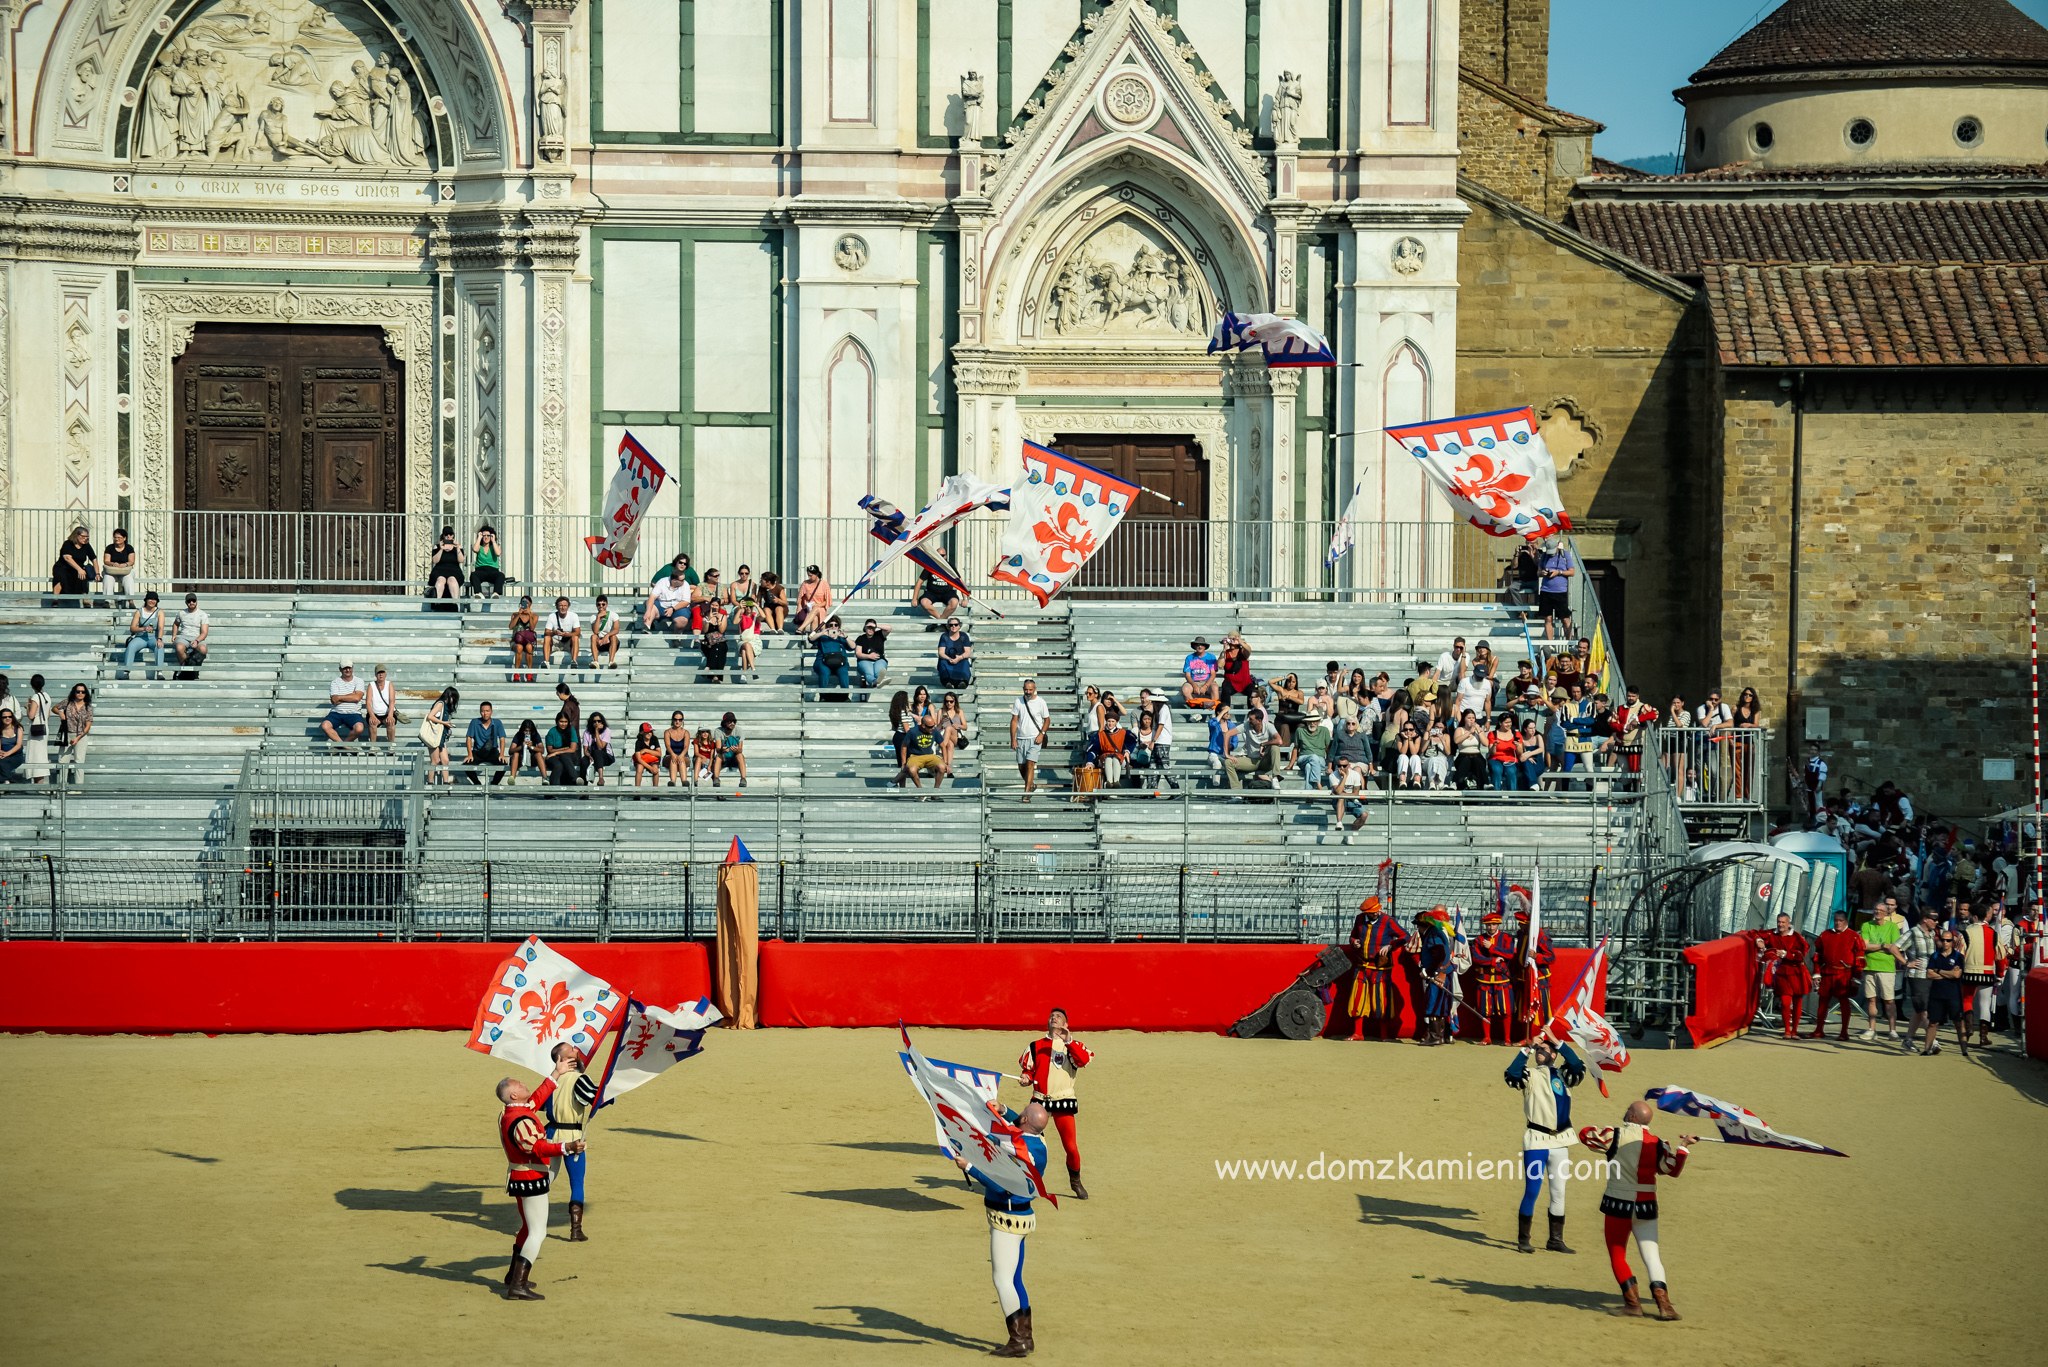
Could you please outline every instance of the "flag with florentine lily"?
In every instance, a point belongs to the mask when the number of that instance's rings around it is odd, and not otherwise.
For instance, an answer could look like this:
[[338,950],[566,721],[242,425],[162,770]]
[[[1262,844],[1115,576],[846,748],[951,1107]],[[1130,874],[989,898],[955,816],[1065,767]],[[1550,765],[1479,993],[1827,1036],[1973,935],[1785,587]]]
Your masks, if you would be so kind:
[[1387,429],[1387,435],[1417,461],[1426,478],[1437,487],[1461,518],[1490,535],[1530,539],[1554,535],[1572,529],[1558,492],[1556,469],[1531,409],[1523,408],[1430,421]]
[[604,981],[532,935],[497,967],[482,996],[466,1047],[517,1064],[546,1077],[554,1071],[552,1052],[563,1043],[573,1044],[587,1064],[605,1033],[617,1023],[625,1008],[626,998]]
[[905,1028],[900,1027],[904,1046],[902,1057],[912,1082],[936,1119],[941,1146],[966,1160],[992,1184],[1013,1196],[1034,1200],[1042,1198],[1057,1206],[1026,1146],[1024,1132],[1004,1115],[998,1103],[986,1096],[977,1084],[949,1073],[917,1051]]
[[701,1052],[704,1033],[722,1017],[720,1011],[705,997],[667,1010],[631,999],[598,1091],[599,1106],[651,1081],[675,1064]]
[[1818,1143],[1781,1132],[1744,1107],[1689,1090],[1667,1086],[1648,1089],[1644,1097],[1664,1112],[1706,1119],[1712,1122],[1719,1139],[1730,1144],[1783,1149],[1833,1156],[1848,1156],[1842,1152]]
[[1624,1041],[1595,1003],[1604,970],[1607,941],[1604,937],[1582,968],[1572,987],[1541,1033],[1552,1039],[1571,1044],[1596,1067],[1595,1080],[1603,1096],[1609,1095],[1604,1079],[1598,1074],[1608,1072],[1619,1073],[1629,1065],[1630,1055]]
[[1128,511],[1139,490],[1137,486],[1063,454],[1027,441],[1024,445],[1022,478],[1012,486],[1009,518],[998,563],[989,577],[1025,589],[1043,606],[1094,557]]
[[605,527],[604,535],[585,537],[587,547],[597,563],[614,569],[628,566],[636,553],[640,536],[640,522],[666,478],[666,470],[629,432],[622,434],[617,453],[618,464],[607,489],[601,511]]

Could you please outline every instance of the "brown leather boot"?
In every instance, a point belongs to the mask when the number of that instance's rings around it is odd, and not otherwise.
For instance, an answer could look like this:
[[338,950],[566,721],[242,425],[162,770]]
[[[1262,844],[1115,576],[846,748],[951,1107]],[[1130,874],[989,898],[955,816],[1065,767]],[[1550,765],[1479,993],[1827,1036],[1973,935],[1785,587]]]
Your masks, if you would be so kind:
[[511,1281],[507,1288],[507,1298],[517,1300],[541,1300],[545,1297],[532,1289],[529,1280],[532,1263],[523,1257],[515,1257],[511,1273]]
[[1089,1195],[1085,1186],[1082,1181],[1080,1168],[1069,1169],[1070,1189],[1075,1198],[1081,1200],[1089,1200]]
[[1008,1339],[1006,1343],[992,1351],[992,1356],[1004,1358],[1020,1358],[1029,1354],[1035,1348],[1031,1339],[1030,1310],[1021,1310],[1006,1317],[1006,1326],[1008,1330]]
[[1548,1214],[1549,1237],[1545,1247],[1547,1251],[1571,1254],[1575,1251],[1564,1243],[1563,1234],[1565,1223],[1565,1216],[1558,1214]]
[[1672,1306],[1667,1287],[1662,1283],[1652,1282],[1651,1292],[1657,1311],[1657,1317],[1664,1321],[1678,1321],[1681,1317]]
[[1609,1314],[1619,1317],[1643,1317],[1643,1311],[1639,1297],[1637,1280],[1632,1276],[1628,1281],[1622,1284],[1620,1289],[1623,1300],[1622,1306],[1610,1309]]
[[1535,1251],[1531,1238],[1533,1215],[1518,1215],[1518,1228],[1517,1251],[1523,1253],[1531,1253]]
[[568,1242],[583,1242],[588,1240],[583,1228],[583,1220],[584,1206],[582,1202],[572,1201],[569,1206],[570,1230]]

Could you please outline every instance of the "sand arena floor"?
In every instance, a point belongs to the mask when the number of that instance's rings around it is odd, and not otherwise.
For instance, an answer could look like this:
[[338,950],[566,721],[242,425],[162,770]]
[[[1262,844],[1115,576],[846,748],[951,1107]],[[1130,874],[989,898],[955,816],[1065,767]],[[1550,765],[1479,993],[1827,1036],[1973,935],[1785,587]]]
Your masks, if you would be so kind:
[[[559,1359],[752,1364],[965,1362],[1001,1340],[978,1204],[931,1146],[931,1125],[895,1062],[892,1031],[718,1033],[704,1054],[605,1112],[592,1144],[587,1244],[550,1240],[533,1275],[546,1303],[508,1304],[495,1294],[515,1222],[493,1136],[495,1063],[442,1034],[202,1038],[0,1038],[19,1118],[2,1197],[0,1363],[491,1364]],[[1829,1364],[2039,1362],[2048,1321],[2040,1270],[2048,1258],[2048,1070],[2003,1048],[1986,1059],[1904,1057],[1873,1046],[1742,1041],[1707,1053],[1639,1053],[1631,1084],[1683,1084],[1748,1105],[1784,1128],[1848,1150],[1848,1160],[1704,1145],[1664,1196],[1663,1248],[1681,1324],[1616,1320],[1592,1185],[1571,1187],[1571,1257],[1513,1252],[1515,1179],[1219,1181],[1218,1159],[1511,1157],[1521,1131],[1517,1096],[1500,1083],[1504,1051],[1083,1032],[1100,1057],[1084,1076],[1082,1134],[1092,1199],[1042,1213],[1027,1257],[1041,1361],[1080,1364],[1244,1362]],[[1007,1066],[1023,1036],[920,1031],[919,1045],[937,1056]],[[1589,1121],[1616,1117],[1631,1088],[1603,1104],[1589,1083],[1580,1104]],[[566,1233],[566,1182],[555,1195],[555,1234]]]

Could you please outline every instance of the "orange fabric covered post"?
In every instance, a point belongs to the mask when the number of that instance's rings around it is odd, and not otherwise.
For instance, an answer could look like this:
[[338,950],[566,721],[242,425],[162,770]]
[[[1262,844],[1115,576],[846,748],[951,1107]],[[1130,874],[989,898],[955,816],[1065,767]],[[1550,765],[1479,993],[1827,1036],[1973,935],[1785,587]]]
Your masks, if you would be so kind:
[[759,892],[758,867],[743,843],[735,836],[717,877],[717,967],[714,999],[729,1028],[752,1029],[758,1025],[759,941]]

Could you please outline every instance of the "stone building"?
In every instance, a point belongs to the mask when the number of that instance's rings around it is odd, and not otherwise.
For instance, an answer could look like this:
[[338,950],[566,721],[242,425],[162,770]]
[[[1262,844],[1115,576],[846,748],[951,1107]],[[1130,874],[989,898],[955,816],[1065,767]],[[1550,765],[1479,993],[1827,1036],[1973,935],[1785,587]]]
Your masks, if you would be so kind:
[[[2002,0],[1788,0],[1707,63],[1676,96],[1686,108],[1686,171],[1654,178],[1589,157],[1585,122],[1547,107],[1533,55],[1461,72],[1462,195],[1474,208],[1461,242],[1460,404],[1537,403],[1566,471],[1561,489],[1624,642],[1629,674],[1655,696],[1757,687],[1782,760],[1824,743],[1836,776],[1862,791],[1895,777],[1933,811],[1962,818],[2019,802],[2028,774],[2025,590],[2048,548],[2048,477],[2038,459],[2048,405],[2048,33]],[[1467,1],[1467,26],[1501,10],[1526,20],[1510,30],[1532,51],[1547,0]]]
[[[911,506],[953,469],[1010,476],[1020,438],[1055,443],[1167,493],[1151,514],[1256,527],[1202,538],[1184,581],[1257,585],[1308,573],[1321,557],[1313,526],[1363,483],[1379,519],[1444,523],[1415,470],[1338,435],[1451,409],[1457,320],[1456,5],[1432,0],[566,0],[0,0],[0,381],[0,504],[137,520],[170,510],[222,512],[245,549],[258,513],[407,514],[400,537],[337,537],[312,572],[353,579],[423,574],[429,525],[492,518],[518,530],[517,572],[537,582],[588,578],[581,546],[620,431],[629,426],[671,471],[655,515],[761,521],[728,548],[763,563],[865,559],[857,539],[817,542],[795,520],[847,515],[869,490]],[[1203,354],[1217,315],[1228,309],[1296,313],[1333,335],[1359,364],[1306,381]],[[0,543],[0,574],[32,582],[55,546]],[[1414,558],[1372,573],[1445,575]]]

